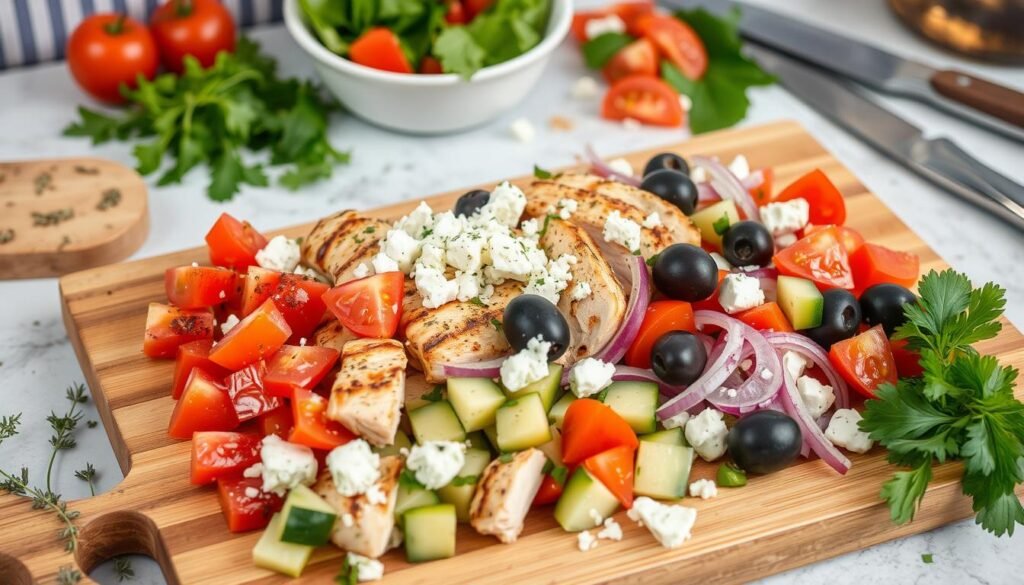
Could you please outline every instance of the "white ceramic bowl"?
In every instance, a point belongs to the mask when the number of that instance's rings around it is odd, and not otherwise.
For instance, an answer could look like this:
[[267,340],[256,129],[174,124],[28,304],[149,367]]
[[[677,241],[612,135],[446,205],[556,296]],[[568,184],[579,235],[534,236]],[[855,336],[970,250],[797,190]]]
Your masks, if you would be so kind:
[[572,18],[572,0],[554,0],[546,34],[539,44],[524,54],[503,63],[481,69],[468,81],[454,74],[422,75],[392,73],[362,66],[333,53],[321,44],[305,23],[297,0],[284,0],[284,20],[288,31],[302,49],[313,58],[315,69],[329,90],[354,114],[370,122],[389,129],[418,134],[437,134],[465,130],[493,119],[521,102],[539,79],[554,50],[568,34]]

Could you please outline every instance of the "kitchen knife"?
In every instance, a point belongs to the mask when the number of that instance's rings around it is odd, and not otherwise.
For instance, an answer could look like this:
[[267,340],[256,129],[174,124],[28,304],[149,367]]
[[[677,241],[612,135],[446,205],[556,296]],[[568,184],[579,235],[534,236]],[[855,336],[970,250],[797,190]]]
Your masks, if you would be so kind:
[[760,7],[730,0],[669,0],[666,5],[691,8],[702,6],[720,14],[736,6],[741,9],[740,30],[744,37],[833,71],[882,92],[918,100],[1013,139],[1024,142],[1024,93],[956,70],[938,70],[923,64],[900,57],[852,39]]
[[749,44],[747,49],[764,69],[777,76],[784,87],[810,106],[867,143],[953,194],[994,214],[1024,231],[1024,187],[979,162],[947,138],[926,139],[919,128],[905,121],[861,94],[850,82],[830,76],[826,72],[769,49]]

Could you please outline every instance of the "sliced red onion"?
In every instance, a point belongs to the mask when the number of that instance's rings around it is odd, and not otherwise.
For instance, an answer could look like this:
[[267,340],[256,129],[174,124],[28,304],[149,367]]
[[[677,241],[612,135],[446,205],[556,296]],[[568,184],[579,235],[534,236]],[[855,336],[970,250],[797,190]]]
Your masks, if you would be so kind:
[[[748,409],[769,402],[778,393],[782,380],[782,367],[780,358],[774,347],[769,344],[762,333],[736,319],[741,336],[752,351],[753,366],[746,379],[734,389],[734,393],[715,391],[706,398],[718,408]],[[741,363],[746,357],[742,351],[739,359]]]
[[806,446],[840,474],[844,474],[851,468],[851,463],[826,437],[803,403],[797,391],[794,381],[788,372],[783,372],[784,382],[782,392],[780,392],[782,403],[786,411],[797,423],[800,428]]
[[712,186],[722,199],[728,199],[733,201],[748,219],[760,222],[761,220],[759,209],[749,192],[745,189],[743,185],[729,169],[716,160],[708,157],[694,156],[691,161],[705,169],[710,177],[710,182]]
[[608,363],[616,363],[620,361],[638,334],[649,305],[651,296],[650,276],[644,259],[640,256],[631,256],[628,263],[631,275],[631,287],[629,301],[623,321],[616,333],[607,344],[592,356]]
[[843,378],[836,372],[823,348],[809,338],[801,334],[785,332],[769,332],[764,334],[765,339],[772,345],[781,351],[793,351],[806,358],[823,371],[833,389],[835,396],[835,409],[849,408],[850,403],[848,386]]
[[753,278],[764,279],[777,279],[779,275],[777,268],[770,266],[762,267],[746,270],[738,268],[734,268],[731,272],[745,275]]
[[590,144],[585,145],[585,154],[593,172],[597,175],[606,178],[612,179],[622,183],[636,187],[640,186],[641,180],[636,177],[624,175],[616,171],[611,167],[600,157],[596,153]]
[[721,197],[708,182],[696,183],[698,191],[698,203],[713,203],[721,200]]
[[749,190],[758,188],[763,185],[765,176],[763,169],[758,169],[748,174],[745,178],[740,180],[741,185],[749,192]]
[[479,378],[496,378],[500,376],[500,367],[507,357],[501,357],[485,361],[463,364],[436,364],[432,369],[431,373],[434,378],[460,378],[464,377]]
[[707,325],[714,325],[724,329],[720,352],[717,346],[710,356],[705,370],[697,380],[678,395],[670,399],[657,410],[657,416],[661,421],[670,418],[699,405],[712,392],[718,389],[722,384],[738,367],[743,346],[742,322],[716,311],[701,310],[695,312],[694,316],[696,325],[701,328]]

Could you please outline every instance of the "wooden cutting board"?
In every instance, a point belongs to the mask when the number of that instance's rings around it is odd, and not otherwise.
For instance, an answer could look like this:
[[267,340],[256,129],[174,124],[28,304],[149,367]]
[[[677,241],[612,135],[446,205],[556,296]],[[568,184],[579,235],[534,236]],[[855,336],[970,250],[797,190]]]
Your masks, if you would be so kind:
[[88,158],[0,162],[0,279],[49,277],[121,261],[137,250],[145,240],[149,228],[146,184],[135,171],[112,161]]
[[[250,552],[260,533],[233,535],[227,532],[214,488],[189,485],[189,442],[170,439],[165,432],[173,404],[168,391],[173,362],[144,358],[140,347],[148,302],[164,300],[163,272],[167,267],[206,259],[204,248],[76,273],[60,279],[65,322],[126,478],[114,491],[71,504],[80,513],[81,537],[77,555],[65,554],[56,539],[57,523],[52,516],[30,510],[27,501],[0,495],[0,583],[27,584],[30,575],[41,583],[51,583],[60,566],[78,565],[84,573],[111,556],[133,552],[151,555],[160,563],[170,583],[246,584],[283,582],[284,578],[253,566]],[[882,448],[853,458],[853,469],[843,478],[819,461],[807,461],[770,476],[752,478],[747,488],[721,489],[716,499],[685,501],[700,510],[692,539],[674,552],[660,548],[645,529],[617,514],[626,534],[621,542],[602,541],[595,552],[579,553],[575,537],[558,529],[549,509],[531,513],[521,540],[508,546],[460,526],[456,558],[419,565],[408,565],[399,552],[386,555],[386,583],[619,583],[742,582],[910,534],[921,532],[971,515],[970,502],[959,493],[959,465],[939,466],[915,522],[900,527],[890,523],[886,506],[878,498],[880,487],[895,469],[885,462]],[[781,185],[812,169],[821,167],[846,195],[850,222],[870,241],[920,254],[924,270],[946,266],[932,251],[797,124],[786,122],[702,136],[672,148],[683,154],[711,154],[730,161],[735,154],[745,153],[753,167],[772,166]],[[998,338],[980,345],[980,351],[998,355],[1004,363],[1024,368],[1024,338],[1008,323]],[[340,550],[323,546],[303,575],[303,581],[329,583],[340,567]],[[379,217],[394,217],[412,210],[416,200],[371,212]],[[461,191],[428,199],[437,209],[450,205]],[[715,467],[698,461],[692,478],[712,477]],[[627,156],[637,168],[655,151]],[[284,230],[293,237],[305,234],[310,225]]]

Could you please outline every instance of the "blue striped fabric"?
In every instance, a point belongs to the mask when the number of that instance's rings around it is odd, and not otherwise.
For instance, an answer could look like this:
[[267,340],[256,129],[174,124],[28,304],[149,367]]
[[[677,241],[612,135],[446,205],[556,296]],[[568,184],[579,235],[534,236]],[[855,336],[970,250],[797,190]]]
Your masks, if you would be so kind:
[[[65,58],[65,46],[67,38],[83,18],[98,12],[122,12],[145,23],[149,16],[163,0],[0,0],[0,70],[9,68],[61,59]],[[279,21],[282,17],[282,0],[221,0],[242,27]]]

